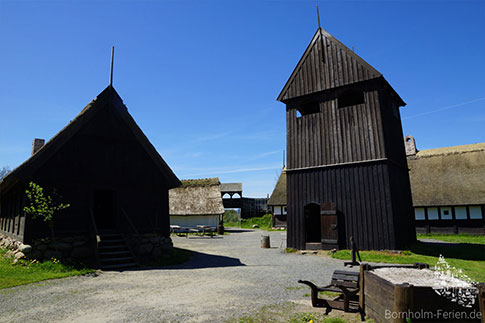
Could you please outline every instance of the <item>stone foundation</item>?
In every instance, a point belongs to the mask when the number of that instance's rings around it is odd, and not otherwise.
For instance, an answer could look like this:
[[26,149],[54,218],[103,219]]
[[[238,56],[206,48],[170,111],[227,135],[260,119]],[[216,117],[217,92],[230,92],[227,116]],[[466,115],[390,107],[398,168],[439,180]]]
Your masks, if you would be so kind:
[[126,237],[131,248],[137,258],[139,262],[143,263],[151,259],[157,258],[173,249],[173,245],[172,241],[170,237],[165,237],[155,234],[143,234],[137,235],[133,234],[131,235],[127,235]]
[[0,234],[0,247],[8,250],[6,255],[14,258],[14,263],[23,258],[40,260],[38,261],[53,259],[51,258],[59,259],[87,264],[93,263],[94,255],[94,251],[89,243],[89,239],[83,236],[65,237],[56,237],[55,242],[50,238],[37,239],[30,245],[26,245],[7,236]]

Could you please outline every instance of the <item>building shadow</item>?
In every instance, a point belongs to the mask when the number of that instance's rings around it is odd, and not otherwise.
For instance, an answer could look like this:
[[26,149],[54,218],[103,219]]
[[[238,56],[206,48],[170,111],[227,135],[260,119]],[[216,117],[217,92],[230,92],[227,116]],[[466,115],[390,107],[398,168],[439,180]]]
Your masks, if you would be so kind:
[[478,260],[485,261],[485,245],[464,243],[430,242],[418,241],[409,250],[417,254],[438,257],[442,254],[445,258],[454,258],[466,260]]
[[231,267],[246,266],[237,258],[235,258],[224,256],[208,254],[194,251],[191,251],[192,253],[191,259],[182,264],[162,266],[145,266],[137,268],[129,269],[124,270],[127,271],[140,271],[144,270],[173,269],[178,269],[182,270],[187,269],[219,268],[227,267]]
[[240,233],[249,232],[256,231],[251,229],[234,228],[225,228],[225,232],[234,233]]

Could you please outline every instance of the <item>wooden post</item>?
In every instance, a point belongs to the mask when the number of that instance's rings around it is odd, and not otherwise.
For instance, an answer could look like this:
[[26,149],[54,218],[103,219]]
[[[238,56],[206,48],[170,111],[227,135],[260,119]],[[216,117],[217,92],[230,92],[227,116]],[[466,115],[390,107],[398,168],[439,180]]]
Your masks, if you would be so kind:
[[362,314],[365,314],[365,278],[364,280],[365,275],[365,271],[369,270],[370,269],[370,265],[365,263],[364,264],[360,264],[360,277],[359,281],[360,285],[359,298],[359,304],[360,310]]
[[394,297],[393,316],[392,323],[406,323],[406,314],[405,314],[408,310],[412,310],[413,296],[413,285],[406,283],[401,284],[396,284],[394,287]]

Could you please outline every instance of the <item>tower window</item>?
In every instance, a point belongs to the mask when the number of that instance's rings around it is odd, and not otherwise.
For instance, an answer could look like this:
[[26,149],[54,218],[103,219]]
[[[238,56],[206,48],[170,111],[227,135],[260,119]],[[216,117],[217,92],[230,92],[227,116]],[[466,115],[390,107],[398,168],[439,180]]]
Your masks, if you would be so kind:
[[338,96],[338,108],[341,108],[365,103],[364,95],[363,91],[357,90],[347,90]]
[[311,102],[309,103],[303,104],[298,107],[297,110],[297,117],[305,116],[311,114],[319,113],[320,111],[320,107],[318,102]]

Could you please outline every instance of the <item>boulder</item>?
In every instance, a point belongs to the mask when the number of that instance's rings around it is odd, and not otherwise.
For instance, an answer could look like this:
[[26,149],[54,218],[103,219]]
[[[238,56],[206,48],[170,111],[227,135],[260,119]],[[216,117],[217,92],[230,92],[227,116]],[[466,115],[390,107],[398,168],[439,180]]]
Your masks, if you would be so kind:
[[53,243],[49,245],[50,248],[55,250],[62,251],[69,251],[72,249],[72,245],[69,243],[58,241],[60,242]]
[[138,247],[138,251],[140,255],[145,255],[150,254],[153,248],[153,246],[154,245],[146,243],[148,244],[143,244]]
[[159,247],[155,247],[154,249],[153,247],[152,253],[152,257],[156,258],[160,257],[162,253],[162,249]]
[[91,256],[92,254],[92,250],[86,247],[77,247],[72,250],[70,256],[73,258],[87,258]]
[[86,241],[76,241],[72,243],[73,248],[74,247],[78,247],[82,246],[86,244]]
[[31,251],[28,256],[29,256],[30,259],[34,259],[39,260],[43,258],[43,255],[41,251],[35,249]]
[[62,258],[62,253],[59,251],[49,249],[44,252],[44,258],[49,260],[50,259],[55,258],[53,259],[58,259]]
[[18,249],[21,252],[25,254],[27,254],[31,252],[32,250],[32,246],[23,244],[21,244]]
[[14,264],[16,264],[20,259],[25,258],[25,255],[21,252],[17,252],[16,254],[15,252],[14,258],[12,262]]

